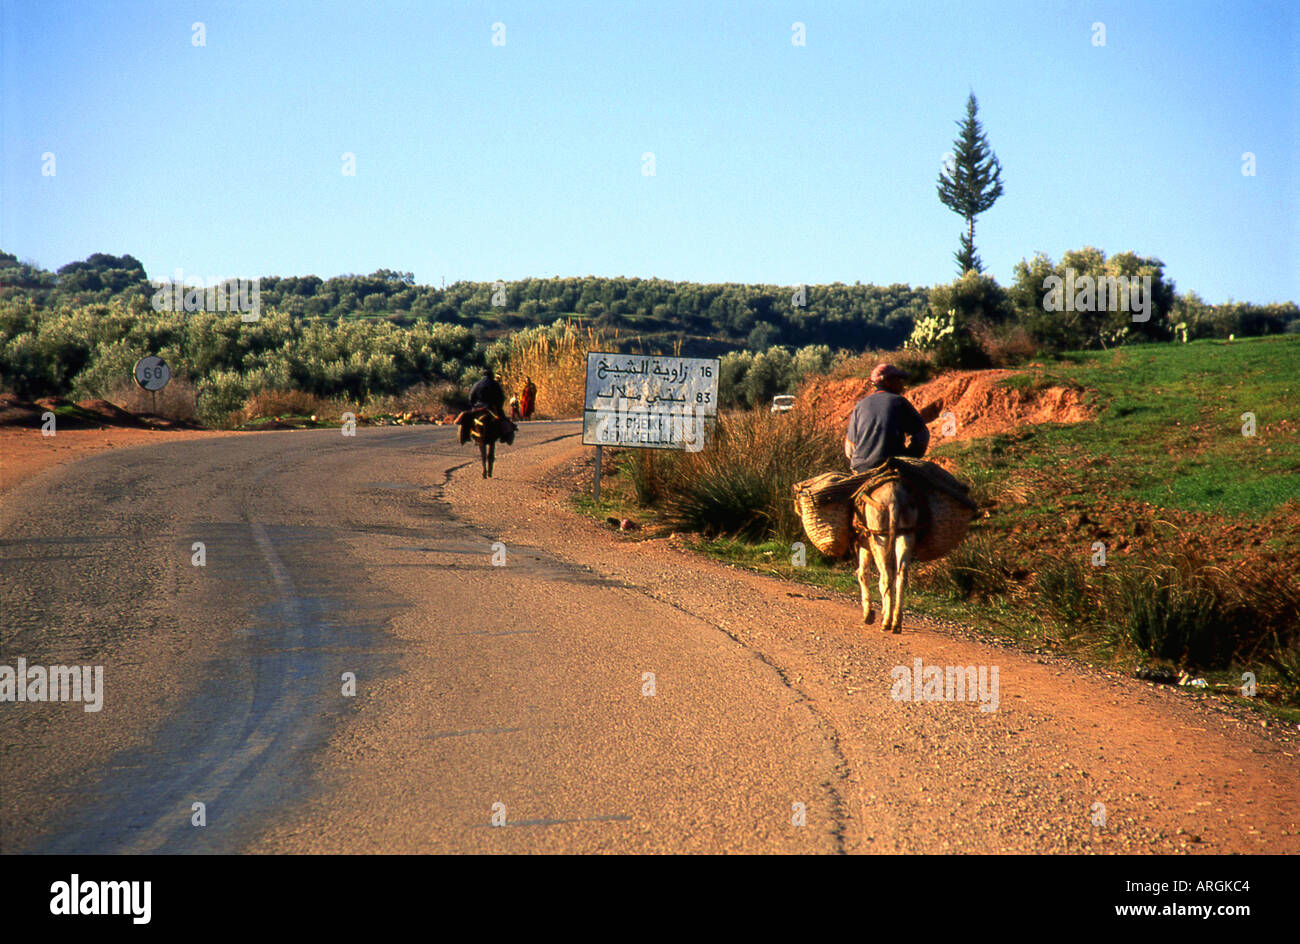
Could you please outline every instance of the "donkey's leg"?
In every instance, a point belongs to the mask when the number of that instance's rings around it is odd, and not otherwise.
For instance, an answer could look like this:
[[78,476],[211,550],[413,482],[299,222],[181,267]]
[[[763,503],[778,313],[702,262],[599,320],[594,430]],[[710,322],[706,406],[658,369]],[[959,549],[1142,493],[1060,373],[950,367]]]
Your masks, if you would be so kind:
[[895,571],[893,587],[894,608],[892,613],[893,621],[891,627],[893,634],[901,633],[901,627],[904,593],[916,535],[908,533],[897,536],[893,550],[895,561]]
[[875,614],[870,593],[868,580],[869,574],[869,564],[871,560],[871,552],[868,545],[863,545],[858,548],[859,565],[856,575],[860,587],[864,626],[868,625],[875,621]]
[[874,560],[879,576],[879,586],[882,602],[882,617],[881,628],[882,632],[888,632],[892,624],[895,602],[891,591],[893,582],[892,567],[892,556],[889,548],[883,545],[884,536],[873,535],[872,544]]
[[495,441],[493,441],[487,445],[487,477],[491,478],[493,474],[495,451]]
[[481,438],[478,443],[479,447],[482,470],[482,477],[486,479],[489,475],[488,468],[487,449],[486,445]]

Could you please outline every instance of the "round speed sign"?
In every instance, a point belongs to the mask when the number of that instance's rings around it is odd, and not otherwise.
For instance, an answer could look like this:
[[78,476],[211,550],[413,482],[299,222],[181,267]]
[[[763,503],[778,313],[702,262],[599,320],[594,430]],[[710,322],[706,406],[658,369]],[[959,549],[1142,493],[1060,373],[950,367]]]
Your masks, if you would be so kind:
[[170,379],[170,369],[160,357],[150,355],[140,359],[136,364],[134,370],[134,377],[138,385],[146,390],[157,391],[166,386]]

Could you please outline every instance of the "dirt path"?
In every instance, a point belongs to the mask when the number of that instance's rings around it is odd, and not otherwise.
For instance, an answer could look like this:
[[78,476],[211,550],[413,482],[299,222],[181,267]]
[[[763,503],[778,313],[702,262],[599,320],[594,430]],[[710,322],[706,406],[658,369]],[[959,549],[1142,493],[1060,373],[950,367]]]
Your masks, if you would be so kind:
[[[460,515],[512,542],[531,543],[704,621],[774,667],[835,746],[839,761],[838,826],[846,851],[903,852],[1300,852],[1300,733],[1185,693],[1052,659],[973,642],[909,623],[899,638],[858,628],[855,603],[731,568],[659,541],[629,542],[568,510],[566,496],[540,487],[549,470],[580,451],[562,441],[499,465],[498,478],[488,483],[469,475],[453,476],[446,496]],[[894,669],[920,659],[924,666],[997,666],[1000,689],[998,710],[984,712],[975,703],[897,701],[891,697]]]

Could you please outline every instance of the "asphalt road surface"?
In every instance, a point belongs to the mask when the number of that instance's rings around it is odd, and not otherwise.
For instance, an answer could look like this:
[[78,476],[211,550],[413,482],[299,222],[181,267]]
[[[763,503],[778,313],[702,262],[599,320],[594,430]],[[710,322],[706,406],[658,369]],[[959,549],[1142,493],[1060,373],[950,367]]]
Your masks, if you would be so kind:
[[[546,477],[580,454],[577,423],[530,423],[499,453],[496,479],[481,479],[476,454],[447,426],[271,433],[122,449],[45,472],[11,491],[0,505],[0,664],[104,666],[102,711],[67,702],[0,702],[0,851],[13,852],[1118,852],[1300,852],[1300,767],[1297,732],[1241,709],[910,621],[900,638],[860,629],[855,601],[731,569],[660,541],[630,541],[574,513]],[[996,711],[971,701],[899,701],[893,673],[920,658],[926,666],[970,665],[1000,670]]]

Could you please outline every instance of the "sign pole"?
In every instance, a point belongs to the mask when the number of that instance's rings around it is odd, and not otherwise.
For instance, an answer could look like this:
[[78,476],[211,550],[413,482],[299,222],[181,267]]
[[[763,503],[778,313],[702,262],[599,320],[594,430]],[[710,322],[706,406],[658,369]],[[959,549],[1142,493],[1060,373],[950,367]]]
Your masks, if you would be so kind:
[[602,467],[603,461],[602,446],[598,444],[595,448],[594,496],[594,499],[597,504],[600,502],[600,494]]
[[170,370],[162,359],[154,355],[150,355],[139,359],[132,370],[136,383],[143,389],[148,390],[151,394],[151,414],[157,417],[157,391],[165,387],[170,379]]

